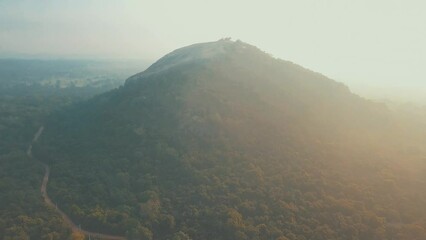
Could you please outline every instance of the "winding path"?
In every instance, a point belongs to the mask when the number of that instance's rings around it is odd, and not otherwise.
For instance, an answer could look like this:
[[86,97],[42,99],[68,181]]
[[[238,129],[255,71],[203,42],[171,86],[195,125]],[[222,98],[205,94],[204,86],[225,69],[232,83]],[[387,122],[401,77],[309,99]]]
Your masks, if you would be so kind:
[[[44,166],[45,172],[41,186],[41,194],[43,198],[45,203],[49,206],[55,209],[62,217],[65,223],[69,225],[73,232],[79,232],[83,234],[90,239],[91,237],[99,239],[110,240],[125,240],[127,239],[121,236],[116,236],[105,234],[100,233],[92,232],[80,228],[60,209],[53,202],[48,195],[47,190],[47,185],[49,180],[50,172],[50,167],[46,164],[40,161],[39,162]],[[33,157],[32,150],[33,144],[39,139],[45,128],[41,126],[36,133],[28,148],[27,153],[28,157],[37,160],[37,159]]]

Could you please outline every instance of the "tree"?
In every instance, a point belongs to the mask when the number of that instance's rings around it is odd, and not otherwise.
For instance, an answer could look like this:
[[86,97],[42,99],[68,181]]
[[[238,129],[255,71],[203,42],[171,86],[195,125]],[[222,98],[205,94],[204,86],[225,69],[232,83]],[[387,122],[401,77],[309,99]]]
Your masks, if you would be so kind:
[[173,235],[173,236],[172,240],[191,240],[191,238],[185,233],[181,231],[178,232]]
[[85,239],[85,235],[82,233],[78,231],[74,231],[72,234],[72,240],[83,240]]

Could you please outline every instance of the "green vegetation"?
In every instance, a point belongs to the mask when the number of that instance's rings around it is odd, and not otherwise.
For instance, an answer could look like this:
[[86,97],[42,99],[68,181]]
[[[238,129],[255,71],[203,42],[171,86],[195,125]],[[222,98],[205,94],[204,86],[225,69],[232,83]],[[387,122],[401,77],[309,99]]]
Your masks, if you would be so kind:
[[14,152],[0,156],[1,161],[0,176],[0,231],[1,239],[9,240],[16,239],[41,239],[45,240],[52,239],[66,239],[70,235],[70,231],[62,221],[61,217],[54,210],[47,207],[42,200],[39,191],[44,169],[37,163],[27,157],[24,151],[14,151]]
[[47,116],[53,111],[76,102],[91,98],[95,95],[108,90],[120,84],[124,80],[112,75],[102,83],[101,78],[96,86],[90,84],[83,87],[72,86],[63,88],[42,84],[45,79],[57,77],[63,79],[67,77],[80,75],[97,76],[93,71],[88,72],[85,66],[76,61],[63,62],[58,61],[0,60],[0,239],[9,240],[39,239],[48,240],[59,240],[70,239],[71,231],[54,209],[47,207],[41,198],[40,187],[44,172],[43,166],[26,156],[26,150],[36,131],[44,122]]
[[47,161],[52,170],[48,193],[74,221],[87,229],[100,232],[125,235],[130,239],[239,239],[340,240],[389,239],[404,240],[423,239],[426,234],[426,174],[425,151],[421,133],[409,118],[401,119],[383,105],[371,102],[354,95],[343,85],[291,63],[274,59],[252,46],[240,42],[221,41],[213,43],[201,44],[177,50],[161,59],[146,71],[129,79],[123,87],[67,108],[53,115],[45,125],[46,131],[35,151],[36,156]]

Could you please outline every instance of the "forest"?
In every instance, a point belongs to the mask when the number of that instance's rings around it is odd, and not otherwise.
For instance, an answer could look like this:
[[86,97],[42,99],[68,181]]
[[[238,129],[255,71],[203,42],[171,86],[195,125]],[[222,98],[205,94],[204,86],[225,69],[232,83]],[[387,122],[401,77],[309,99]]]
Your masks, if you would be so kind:
[[124,236],[128,239],[218,239],[360,240],[369,239],[422,240],[426,234],[426,190],[424,186],[426,179],[424,109],[404,110],[362,98],[354,94],[344,85],[292,63],[276,59],[247,43],[223,41],[195,45],[177,50],[159,60],[144,72],[133,76],[122,87],[55,112],[46,122],[46,132],[35,150],[36,156],[50,165],[52,172],[48,193],[74,221],[89,230]]
[[[36,131],[45,121],[49,114],[73,103],[82,101],[119,86],[124,80],[121,70],[110,70],[112,74],[100,73],[104,70],[87,68],[88,64],[93,62],[67,61],[18,60],[0,59],[0,66],[0,239],[9,240],[23,240],[30,239],[57,240],[72,239],[71,231],[54,209],[47,207],[41,198],[40,191],[41,182],[44,174],[44,169],[42,165],[27,156],[26,151]],[[99,79],[96,85],[88,84],[81,87],[75,86],[65,86],[61,87],[55,84],[49,85],[44,83],[46,79],[58,78],[62,79],[71,78],[76,79],[83,76]],[[98,68],[107,65],[104,63],[95,63]]]

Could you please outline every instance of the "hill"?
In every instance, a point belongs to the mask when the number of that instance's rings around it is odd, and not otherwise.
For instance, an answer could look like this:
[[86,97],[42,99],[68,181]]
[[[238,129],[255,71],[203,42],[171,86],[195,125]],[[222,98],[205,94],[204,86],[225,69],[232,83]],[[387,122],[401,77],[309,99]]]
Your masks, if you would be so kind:
[[145,71],[130,77],[122,87],[54,114],[46,125],[46,134],[36,148],[35,154],[51,166],[51,180],[47,189],[52,198],[77,223],[90,230],[125,235],[129,239],[394,239],[421,239],[425,234],[426,220],[424,178],[425,163],[419,159],[424,152],[421,147],[407,153],[405,146],[411,146],[403,127],[386,107],[359,97],[342,84],[290,62],[273,58],[255,47],[239,41],[220,40],[216,42],[196,44],[176,50],[160,59]]

